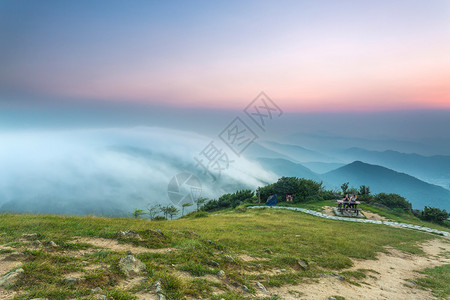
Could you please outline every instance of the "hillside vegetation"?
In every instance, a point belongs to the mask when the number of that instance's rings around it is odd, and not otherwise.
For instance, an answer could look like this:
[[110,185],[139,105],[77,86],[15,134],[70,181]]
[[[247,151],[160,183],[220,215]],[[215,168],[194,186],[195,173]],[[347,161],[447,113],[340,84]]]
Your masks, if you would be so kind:
[[[386,246],[419,255],[424,252],[416,244],[437,237],[426,233],[372,224],[363,224],[322,219],[296,212],[267,209],[249,210],[239,206],[235,211],[221,212],[213,215],[204,212],[173,221],[152,221],[141,219],[2,214],[0,218],[0,237],[2,264],[15,252],[14,269],[23,268],[22,278],[2,291],[5,295],[15,292],[16,299],[29,299],[41,297],[52,299],[66,299],[75,298],[98,299],[103,296],[110,299],[159,299],[149,297],[157,294],[168,299],[198,298],[219,299],[246,299],[256,295],[262,299],[278,299],[277,295],[263,292],[261,288],[267,289],[313,281],[326,276],[336,276],[354,285],[371,270],[361,270],[355,273],[345,271],[353,265],[352,259],[375,259],[378,251],[384,252]],[[121,268],[121,260],[131,254],[143,263],[143,267],[131,275]]]
[[323,174],[318,174],[313,172],[302,164],[293,162],[285,159],[259,158],[258,161],[265,169],[269,169],[280,176],[286,176],[300,177],[317,181],[322,181],[324,186],[330,189],[336,189],[344,182],[349,182],[351,186],[358,187],[361,185],[369,185],[373,193],[379,193],[383,192],[400,194],[413,204],[414,208],[421,209],[425,206],[431,206],[449,210],[450,208],[450,191],[440,186],[425,182],[407,174],[398,172],[379,165],[373,165],[360,161],[356,161]]

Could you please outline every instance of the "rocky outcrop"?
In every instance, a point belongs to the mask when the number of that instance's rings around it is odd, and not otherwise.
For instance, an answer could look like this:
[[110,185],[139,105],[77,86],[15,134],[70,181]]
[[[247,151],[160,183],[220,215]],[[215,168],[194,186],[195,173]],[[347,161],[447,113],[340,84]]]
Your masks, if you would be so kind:
[[257,283],[256,281],[255,286],[264,293],[268,293],[267,289],[265,287],[262,283],[258,282]]
[[23,253],[18,252],[14,252],[6,256],[3,260],[6,261],[21,261],[25,259],[26,259],[27,255]]
[[22,237],[23,239],[28,240],[35,240],[39,238],[40,236],[40,234],[36,233],[33,233],[29,234],[23,234]]
[[297,263],[300,267],[301,269],[306,270],[309,268],[309,263],[305,260],[303,259],[301,259],[297,261]]
[[25,271],[21,268],[19,268],[1,277],[0,278],[0,287],[8,287],[13,285],[17,283],[23,274],[24,272]]
[[127,230],[125,231],[119,231],[116,235],[117,237],[122,238],[131,238],[135,239],[142,240],[142,237],[137,233],[131,230]]
[[136,276],[140,274],[141,272],[145,271],[145,265],[138,259],[132,255],[128,255],[124,257],[122,257],[119,261],[119,266],[120,270],[126,274],[128,276]]

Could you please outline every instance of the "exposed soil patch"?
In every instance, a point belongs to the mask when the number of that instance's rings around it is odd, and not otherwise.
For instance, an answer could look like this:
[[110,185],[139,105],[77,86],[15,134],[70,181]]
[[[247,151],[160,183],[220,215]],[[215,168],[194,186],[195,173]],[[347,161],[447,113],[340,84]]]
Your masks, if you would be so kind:
[[6,261],[2,259],[0,261],[0,277],[12,270],[18,268],[22,263],[23,262],[17,261]]
[[[19,261],[7,261],[3,260],[4,255],[0,260],[0,277],[12,270],[17,269],[22,263]],[[18,295],[18,293],[14,291],[3,289],[5,288],[0,288],[0,299],[8,300],[13,298]]]
[[123,252],[130,251],[134,254],[145,253],[166,253],[171,251],[175,251],[178,249],[172,248],[167,248],[151,249],[139,246],[135,246],[130,244],[121,244],[116,240],[100,238],[94,238],[78,237],[75,242],[88,243],[94,246],[114,251]]
[[187,272],[181,271],[174,271],[175,274],[181,278],[186,279],[184,280],[201,279],[205,279],[212,282],[217,283],[222,283],[222,280],[217,277],[216,275],[208,274],[207,274],[203,276],[194,276]]
[[[350,271],[361,269],[369,269],[376,272],[369,272],[367,277],[358,282],[362,286],[356,286],[336,277],[330,276],[321,277],[317,283],[301,284],[297,286],[287,286],[269,289],[269,292],[277,294],[282,299],[326,299],[331,296],[337,295],[342,296],[346,299],[391,299],[395,300],[408,299],[434,299],[431,293],[414,287],[414,284],[405,280],[410,279],[414,279],[421,275],[414,271],[450,263],[450,259],[440,254],[450,249],[450,245],[443,239],[435,239],[421,245],[426,254],[422,256],[409,254],[392,248],[387,248],[388,253],[378,253],[377,260],[353,260],[354,264]],[[406,284],[412,287],[405,286]]]
[[128,278],[124,280],[119,282],[118,287],[121,289],[126,290],[130,289],[135,286],[139,284],[144,280],[145,280],[145,277],[139,276],[141,277],[136,277]]
[[237,257],[241,260],[245,262],[258,261],[265,261],[269,260],[268,258],[258,257],[253,257],[246,254],[239,254]]
[[333,211],[333,208],[330,206],[325,206],[321,208],[323,209],[322,212],[328,215],[332,215],[333,216],[335,215]]
[[6,290],[2,288],[0,288],[0,299],[4,300],[8,300],[12,299],[18,295],[18,293],[14,291],[8,290]]
[[384,221],[388,221],[390,220],[386,218],[375,213],[368,211],[361,211],[366,217],[367,219],[372,220]]
[[160,299],[158,295],[149,293],[142,293],[144,292],[135,294],[138,300],[158,300]]
[[245,262],[253,261],[257,260],[255,258],[245,254],[240,254],[239,253],[238,258]]

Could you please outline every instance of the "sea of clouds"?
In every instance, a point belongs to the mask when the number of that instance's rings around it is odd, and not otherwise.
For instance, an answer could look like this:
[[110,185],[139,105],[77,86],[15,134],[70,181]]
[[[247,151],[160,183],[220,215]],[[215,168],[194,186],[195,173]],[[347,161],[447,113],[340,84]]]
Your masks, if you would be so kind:
[[126,216],[136,208],[145,210],[152,205],[172,205],[167,192],[169,181],[179,173],[188,172],[198,176],[202,184],[202,196],[211,199],[219,197],[222,193],[233,192],[239,188],[249,188],[253,189],[276,180],[276,175],[265,170],[258,164],[247,159],[234,156],[228,151],[231,163],[228,169],[223,171],[217,181],[213,181],[196,163],[194,159],[213,139],[191,132],[154,127],[125,128],[4,132],[0,133],[0,211],[5,212],[55,213],[60,214],[89,215]]

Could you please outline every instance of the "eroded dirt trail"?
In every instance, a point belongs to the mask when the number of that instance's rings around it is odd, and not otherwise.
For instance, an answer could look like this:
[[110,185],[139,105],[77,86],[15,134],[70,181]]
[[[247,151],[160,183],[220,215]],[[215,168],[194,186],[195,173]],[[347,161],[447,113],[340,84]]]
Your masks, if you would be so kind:
[[120,244],[117,240],[101,238],[92,238],[78,237],[73,241],[77,242],[88,243],[92,245],[97,247],[114,251],[130,251],[134,254],[145,253],[166,253],[171,251],[175,251],[178,249],[172,248],[165,248],[151,249],[143,247],[131,245],[132,244]]
[[[429,292],[414,287],[414,283],[406,281],[408,279],[414,279],[421,275],[414,271],[450,263],[450,259],[446,256],[441,254],[450,251],[450,239],[435,239],[421,245],[424,251],[428,255],[422,256],[409,254],[392,248],[388,248],[388,253],[379,253],[376,260],[353,260],[354,266],[349,271],[360,269],[370,269],[377,272],[367,272],[369,276],[361,281],[361,286],[357,286],[335,277],[324,277],[319,279],[319,283],[301,284],[297,286],[287,286],[276,289],[271,289],[270,292],[275,293],[282,299],[327,299],[331,296],[343,296],[346,300],[353,299],[385,299],[394,300],[415,299],[419,300],[428,299],[434,299],[433,295]],[[413,287],[404,286],[406,284]]]

